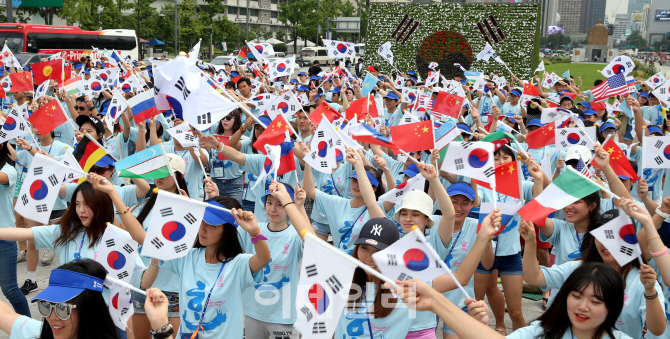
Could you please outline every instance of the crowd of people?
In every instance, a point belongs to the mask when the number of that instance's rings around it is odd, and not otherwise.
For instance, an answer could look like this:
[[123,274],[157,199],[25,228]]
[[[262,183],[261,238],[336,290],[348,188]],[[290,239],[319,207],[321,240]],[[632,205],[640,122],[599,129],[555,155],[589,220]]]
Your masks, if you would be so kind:
[[[487,93],[474,90],[462,72],[449,79],[458,82],[466,96],[457,125],[463,141],[476,141],[497,130],[512,132],[516,140],[494,150],[496,166],[518,162],[522,172],[521,197],[508,196],[477,184],[472,178],[441,171],[439,149],[413,152],[403,159],[382,145],[361,142],[360,151],[347,147],[330,174],[315,170],[304,160],[314,146],[310,142],[318,127],[309,116],[325,102],[344,117],[352,102],[363,97],[363,74],[354,75],[335,61],[332,67],[312,66],[309,72],[273,79],[250,63],[230,63],[218,72],[206,63],[199,64],[205,77],[230,79],[217,85],[221,94],[242,105],[206,131],[192,130],[200,147],[184,147],[166,131],[185,122],[168,110],[137,124],[130,106],[110,128],[103,122],[113,96],[110,90],[94,96],[69,94],[53,80],[45,96],[35,100],[31,91],[7,94],[0,117],[4,122],[11,107],[28,103],[30,113],[57,97],[70,120],[45,136],[31,126],[35,139],[28,136],[0,143],[0,285],[11,306],[0,302],[0,329],[15,338],[293,338],[302,336],[293,327],[297,317],[295,304],[305,235],[311,233],[371,267],[376,268],[372,255],[392,245],[416,226],[454,275],[442,275],[431,281],[405,280],[397,288],[358,268],[351,283],[363,294],[344,293],[348,298],[333,338],[566,338],[579,339],[670,338],[670,254],[666,251],[670,241],[670,178],[663,169],[640,169],[638,181],[614,171],[611,151],[600,144],[613,139],[636,170],[641,159],[642,136],[667,136],[670,125],[663,112],[666,107],[643,81],[636,83],[636,94],[617,98],[632,110],[633,118],[597,104],[590,90],[569,77],[548,88],[543,88],[539,77],[500,83],[489,73]],[[192,248],[185,257],[165,261],[138,255],[131,284],[147,294],[132,291],[133,315],[126,328],[117,328],[109,314],[109,290],[103,287],[106,270],[96,261],[105,229],[112,223],[126,230],[138,244],[143,244],[159,191],[187,196],[218,208],[207,208]],[[162,142],[174,175],[152,179],[118,177],[114,161],[107,156],[93,165],[82,183],[63,184],[48,224],[43,225],[13,211],[33,158],[39,153],[59,160],[87,134],[119,160]],[[481,203],[529,204],[569,167],[576,168],[580,162],[588,164],[594,181],[622,199],[616,199],[604,191],[595,192],[554,212],[541,227],[514,215],[501,234],[497,232],[503,218],[498,208],[478,219]],[[267,157],[252,146],[275,117],[245,101],[262,94],[278,95],[290,91],[307,99],[291,118],[295,172],[260,179]],[[404,100],[396,79],[434,100],[442,89],[439,84],[426,87],[418,71],[386,75],[374,72],[378,81],[368,96],[384,101],[379,121],[368,115],[360,119],[391,140],[409,137],[390,132],[414,106]],[[598,142],[591,148],[576,144],[565,151],[552,146],[528,148],[527,135],[543,127],[541,112],[555,105],[576,114],[586,127],[596,126]],[[642,256],[622,266],[591,232],[623,213],[632,218]],[[524,282],[543,288],[542,316],[531,320],[521,311]],[[426,179],[425,188],[411,191],[400,203],[379,200],[380,196],[418,175]],[[73,62],[73,71],[85,79],[111,65],[105,55],[98,61]],[[146,82],[145,91],[153,91],[156,68],[134,61],[125,66]],[[35,278],[39,263],[48,266],[57,254],[61,267],[52,271],[46,289]],[[525,103],[520,100],[526,83],[536,87],[540,95]],[[20,288],[17,282],[17,262],[27,261],[27,279]],[[26,295],[37,304],[42,320],[33,320]],[[272,303],[257,296],[265,291],[278,291]],[[505,328],[505,313],[512,320],[512,332]],[[420,118],[440,122],[428,112]],[[138,93],[130,91],[122,93],[128,100]],[[467,300],[458,283],[474,298]],[[226,144],[214,136],[229,137]]]

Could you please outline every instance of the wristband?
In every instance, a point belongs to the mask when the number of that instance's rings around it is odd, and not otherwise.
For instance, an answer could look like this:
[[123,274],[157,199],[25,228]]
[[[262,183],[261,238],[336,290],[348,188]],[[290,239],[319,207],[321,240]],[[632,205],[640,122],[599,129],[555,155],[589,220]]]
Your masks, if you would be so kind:
[[655,294],[650,296],[644,295],[645,299],[650,300],[656,299],[658,296],[658,292],[655,292]]
[[662,255],[668,253],[668,249],[666,246],[666,248],[658,252],[651,252],[649,253],[653,256],[651,257],[657,257]]
[[260,240],[266,240],[268,239],[261,234],[263,233],[259,233],[259,234],[253,237],[251,237],[252,244],[254,244],[254,245]]
[[115,212],[119,215],[122,215],[129,212],[129,207],[127,207],[125,211],[119,211]]
[[661,209],[657,207],[655,211],[656,214],[664,218],[665,219],[670,218],[670,214],[665,213],[660,210]]
[[285,207],[291,204],[294,204],[294,202],[293,201],[288,203],[284,205],[283,204],[283,208],[287,208]]

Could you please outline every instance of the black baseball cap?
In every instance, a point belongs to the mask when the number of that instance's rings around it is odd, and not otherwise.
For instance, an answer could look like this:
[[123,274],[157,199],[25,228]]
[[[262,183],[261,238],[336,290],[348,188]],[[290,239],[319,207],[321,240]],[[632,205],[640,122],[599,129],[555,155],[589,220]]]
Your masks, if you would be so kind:
[[360,232],[359,238],[355,241],[354,245],[363,244],[369,245],[382,251],[395,242],[399,240],[399,232],[397,226],[391,220],[384,218],[373,218],[366,222],[363,226]]
[[79,115],[76,119],[76,123],[78,124],[80,128],[86,123],[92,123],[97,133],[104,133],[104,126],[101,120],[93,116]]
[[619,216],[619,210],[617,209],[612,209],[607,211],[600,215],[600,216],[594,225],[593,229],[595,229],[611,221]]

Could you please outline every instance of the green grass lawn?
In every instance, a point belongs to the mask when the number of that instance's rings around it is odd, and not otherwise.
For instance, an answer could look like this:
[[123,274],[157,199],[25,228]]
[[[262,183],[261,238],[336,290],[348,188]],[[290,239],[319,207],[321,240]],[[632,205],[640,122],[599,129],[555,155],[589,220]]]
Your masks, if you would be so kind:
[[607,65],[605,64],[577,63],[557,63],[559,64],[546,65],[545,68],[548,73],[553,72],[562,77],[562,75],[566,70],[570,70],[570,74],[574,79],[576,84],[579,85],[578,77],[582,77],[582,85],[581,90],[584,91],[592,88],[595,80],[600,79],[605,80],[605,77],[599,72]]

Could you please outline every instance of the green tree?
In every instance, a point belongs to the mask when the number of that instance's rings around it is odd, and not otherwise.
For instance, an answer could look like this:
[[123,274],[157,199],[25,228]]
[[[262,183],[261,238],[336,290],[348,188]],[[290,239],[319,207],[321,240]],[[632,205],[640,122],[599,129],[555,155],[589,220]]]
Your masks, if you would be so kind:
[[570,44],[571,41],[569,37],[561,33],[556,33],[558,34],[552,34],[547,36],[546,43],[547,41],[547,46],[545,47],[552,49],[560,49],[564,47],[566,45]]
[[64,0],[64,5],[61,11],[60,17],[66,20],[67,25],[71,25],[78,23],[80,28],[84,30],[97,30],[100,28],[116,28],[119,26],[113,21],[117,16],[117,9],[114,0]]
[[[221,42],[226,42],[229,49],[236,46],[241,37],[242,32],[239,26],[235,24],[231,21],[224,15],[222,15],[215,19],[214,18],[213,29],[213,36],[214,44],[217,45]],[[225,54],[228,51],[224,51]]]
[[178,12],[181,16],[181,28],[180,39],[186,39],[186,46],[180,49],[187,52],[197,43],[199,39],[203,37],[202,30],[210,25],[204,25],[202,20],[198,17],[196,0],[184,0],[183,3],[178,6]]
[[321,15],[317,14],[317,0],[289,0],[286,2],[282,2],[279,6],[279,13],[278,20],[284,23],[294,43],[294,47],[297,47],[297,40],[299,37],[305,40],[316,35],[316,31],[317,23]]
[[[23,20],[23,14],[30,16],[38,14],[45,19],[45,24],[49,25],[53,25],[53,19],[54,15],[59,17],[61,13],[61,8],[57,7],[31,7],[29,8],[18,8],[14,16],[14,22],[24,22],[22,21],[17,21],[16,15],[20,13],[22,14],[21,17]],[[6,22],[6,17],[5,15],[3,21]]]
[[630,35],[626,37],[626,39],[624,43],[624,45],[633,45],[637,47],[635,48],[642,48],[647,45],[647,41],[642,36],[639,30],[634,30],[636,31],[632,31]]

